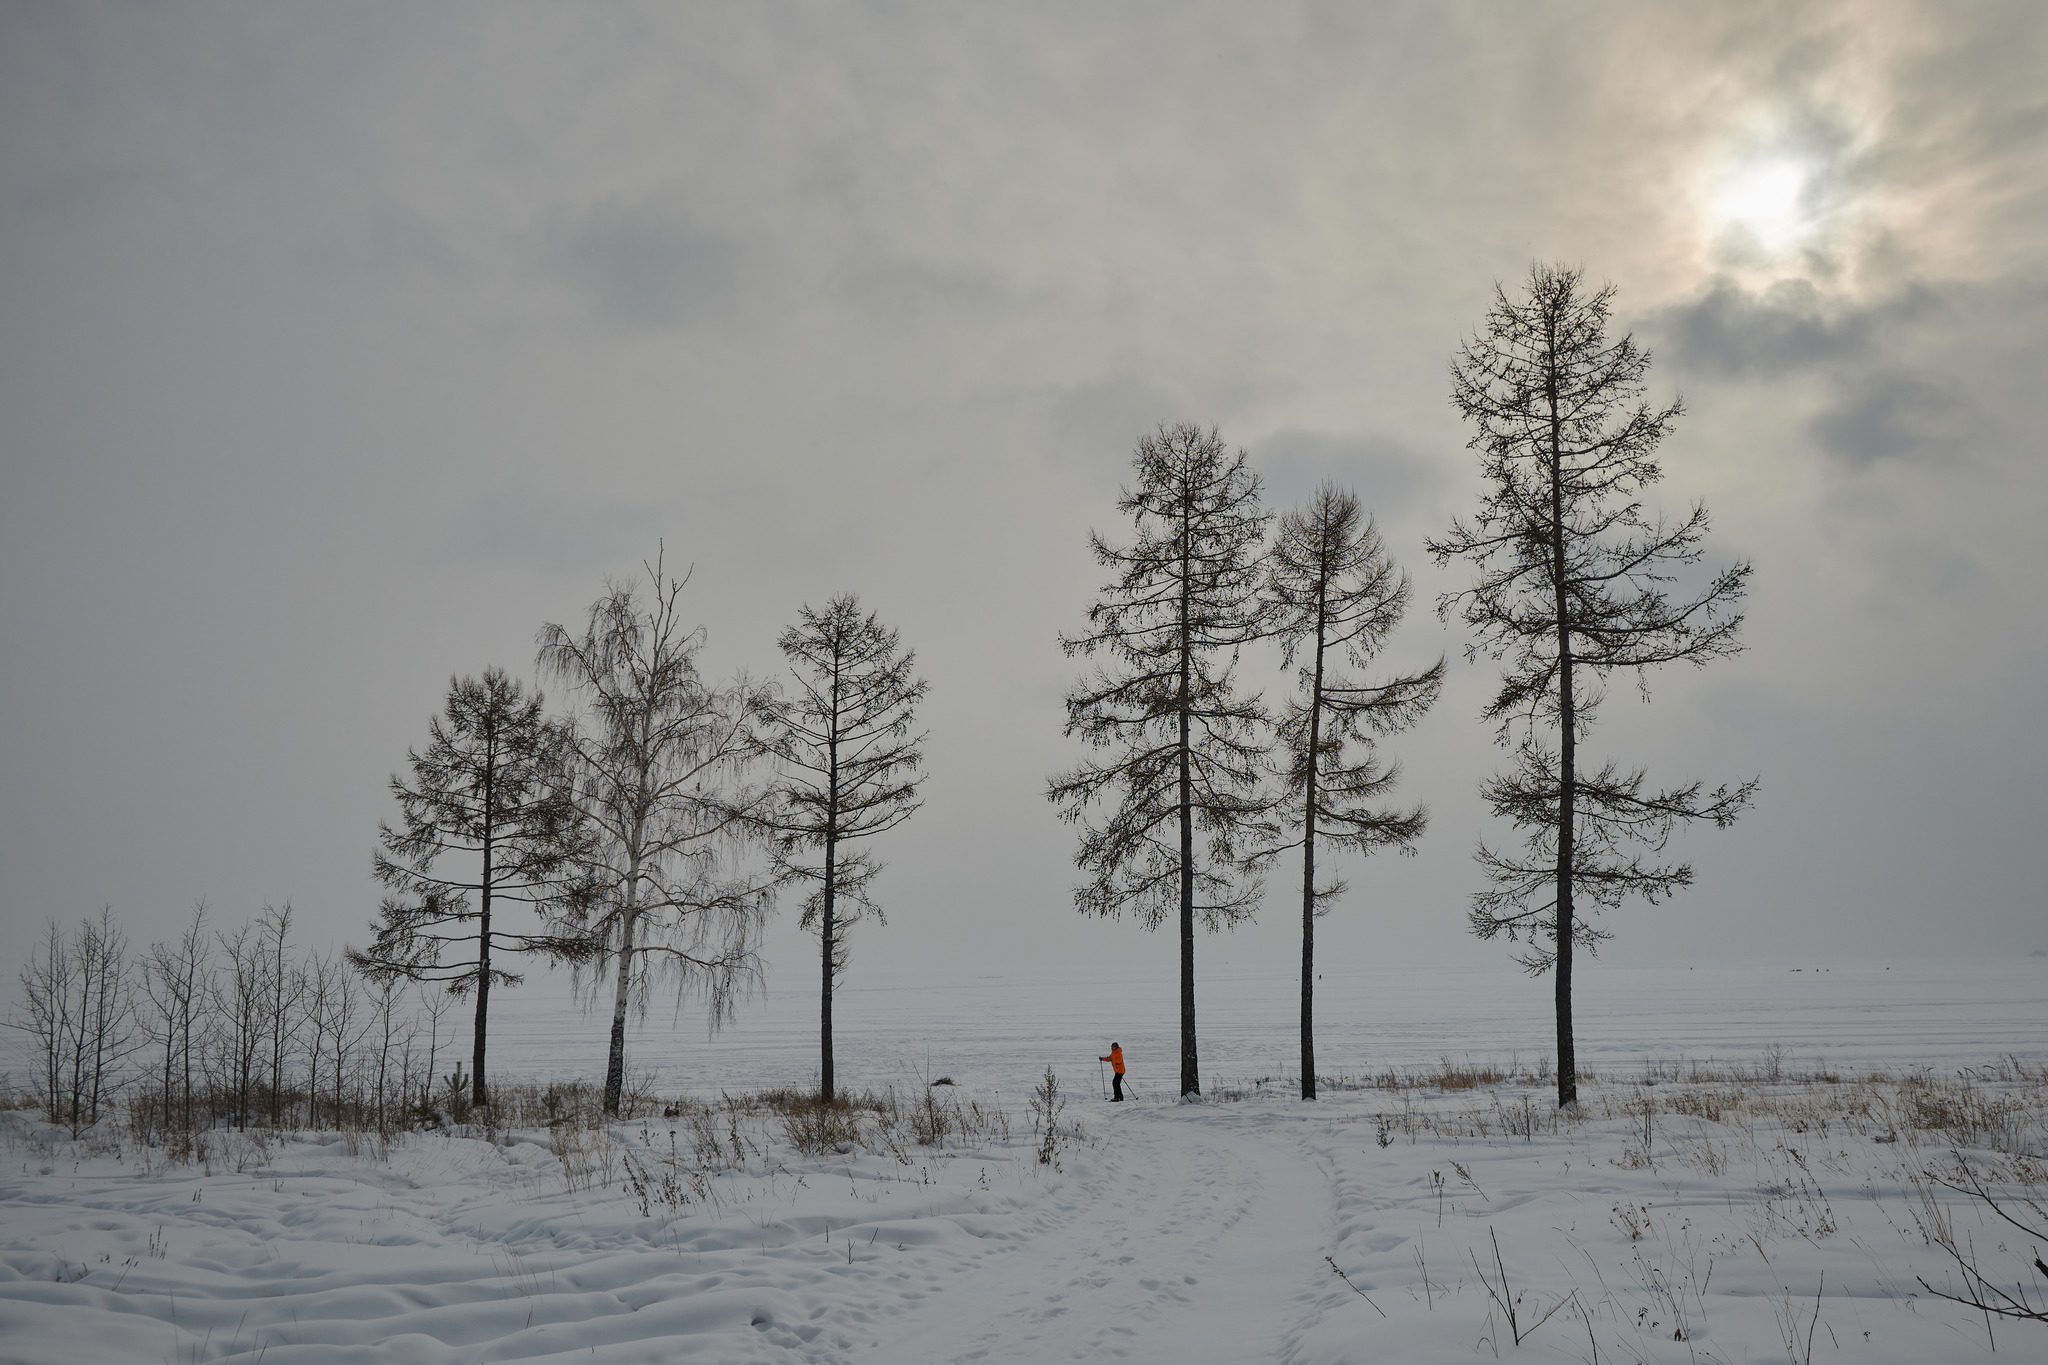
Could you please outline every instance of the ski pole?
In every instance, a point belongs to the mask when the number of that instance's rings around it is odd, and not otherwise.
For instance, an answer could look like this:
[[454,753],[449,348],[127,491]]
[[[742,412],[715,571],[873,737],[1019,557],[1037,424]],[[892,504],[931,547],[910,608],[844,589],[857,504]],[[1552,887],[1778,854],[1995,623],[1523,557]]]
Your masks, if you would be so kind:
[[1100,1097],[1106,1100],[1108,1096],[1107,1083],[1103,1070],[1103,1064],[1098,1058],[1098,1085]]

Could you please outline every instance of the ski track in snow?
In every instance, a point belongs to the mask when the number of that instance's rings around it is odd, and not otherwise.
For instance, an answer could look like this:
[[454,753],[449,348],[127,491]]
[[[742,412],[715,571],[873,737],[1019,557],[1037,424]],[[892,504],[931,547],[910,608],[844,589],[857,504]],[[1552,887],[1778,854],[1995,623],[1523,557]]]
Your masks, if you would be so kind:
[[1061,1158],[1076,1174],[1063,1180],[1015,1254],[1026,1266],[1001,1261],[966,1272],[945,1288],[943,1321],[913,1325],[903,1336],[855,1359],[876,1362],[1017,1362],[1168,1358],[1185,1338],[1190,1315],[1203,1321],[1206,1358],[1236,1361],[1281,1359],[1305,1312],[1312,1315],[1320,1283],[1299,1258],[1275,1258],[1275,1246],[1325,1240],[1329,1229],[1299,1226],[1302,1212],[1329,1209],[1328,1178],[1297,1141],[1279,1141],[1221,1108],[1132,1106],[1088,1120],[1095,1150]]
[[[0,1343],[92,1337],[124,1359],[435,1362],[560,1359],[872,1362],[1171,1359],[1199,1320],[1207,1360],[1280,1360],[1329,1295],[1323,1263],[1297,1251],[1331,1239],[1331,1171],[1294,1135],[1274,1133],[1273,1114],[1221,1105],[1090,1106],[1083,1142],[1062,1148],[1058,1170],[1037,1167],[1028,1143],[999,1154],[961,1153],[904,1170],[891,1160],[727,1181],[740,1201],[717,1218],[647,1219],[616,1193],[562,1193],[557,1162],[540,1147],[427,1137],[398,1148],[387,1167],[349,1157],[342,1142],[284,1142],[265,1174],[205,1174],[178,1168],[142,1176],[87,1159],[69,1180],[35,1165],[1,1182]],[[1009,1198],[982,1190],[972,1169],[1021,1189]],[[1,1343],[0,1360],[62,1360],[63,1353],[15,1355]]]
[[[718,1217],[646,1218],[618,1191],[563,1193],[558,1162],[533,1143],[501,1151],[481,1141],[428,1138],[395,1153],[388,1169],[347,1158],[341,1144],[288,1144],[263,1176],[82,1174],[52,1191],[39,1166],[0,1184],[6,1243],[0,1254],[0,1360],[71,1360],[58,1352],[15,1355],[19,1343],[89,1335],[113,1348],[107,1359],[448,1362],[551,1358],[662,1362],[683,1353],[716,1360],[841,1360],[855,1333],[885,1323],[927,1297],[935,1262],[972,1266],[981,1237],[1004,1238],[1004,1202],[868,1169],[859,1181],[821,1170],[725,1180],[734,1203]],[[844,1261],[845,1230],[857,1223],[871,1244]]]

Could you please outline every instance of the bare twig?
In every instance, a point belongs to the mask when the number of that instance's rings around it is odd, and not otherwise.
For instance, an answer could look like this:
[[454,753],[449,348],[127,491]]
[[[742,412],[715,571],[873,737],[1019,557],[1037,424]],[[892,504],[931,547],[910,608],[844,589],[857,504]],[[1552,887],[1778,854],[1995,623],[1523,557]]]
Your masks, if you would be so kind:
[[[2048,1301],[2035,1301],[2024,1284],[2016,1281],[2010,1293],[1981,1273],[1972,1241],[1959,1249],[1951,1235],[1937,1235],[1932,1239],[1955,1263],[1963,1284],[1962,1294],[1950,1293],[1932,1286],[1921,1276],[1915,1278],[1931,1295],[1975,1309],[1985,1316],[1987,1335],[1996,1346],[1990,1320],[1993,1316],[2048,1323]],[[1958,1157],[1958,1179],[1947,1179],[1930,1171],[1925,1174],[1929,1180],[1944,1187],[1976,1198],[2006,1223],[2029,1236],[2048,1240],[2048,1232],[2021,1222],[2008,1213],[1983,1182],[1981,1176]],[[2037,1253],[2032,1259],[2032,1269],[2048,1277],[2048,1267]]]
[[1336,1265],[1334,1258],[1326,1254],[1325,1259],[1330,1265],[1335,1274],[1356,1293],[1374,1307],[1384,1319],[1387,1316],[1362,1288],[1356,1285],[1341,1268]]

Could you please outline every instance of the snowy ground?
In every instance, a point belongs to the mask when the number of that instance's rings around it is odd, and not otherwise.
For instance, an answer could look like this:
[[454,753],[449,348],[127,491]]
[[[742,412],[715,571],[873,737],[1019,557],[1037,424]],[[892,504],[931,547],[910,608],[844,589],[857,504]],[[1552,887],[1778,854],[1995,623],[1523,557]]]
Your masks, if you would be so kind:
[[[1011,1126],[924,1147],[870,1118],[860,1146],[805,1156],[766,1111],[587,1127],[409,1135],[386,1153],[331,1134],[216,1137],[205,1164],[176,1165],[109,1132],[75,1144],[9,1114],[0,1187],[0,1359],[32,1361],[1060,1361],[1656,1360],[1921,1362],[1989,1358],[2048,1359],[2048,1324],[1993,1322],[1930,1296],[1915,1279],[1954,1286],[1944,1235],[2007,1283],[2042,1287],[2028,1260],[2045,1252],[1972,1200],[1926,1181],[1960,1150],[2012,1190],[2043,1190],[2041,1168],[2000,1151],[2043,1149],[2048,1087],[2008,1061],[2014,1020],[2039,1007],[2025,963],[1980,973],[1977,992],[1836,1001],[1835,1036],[1789,1038],[1774,1083],[1765,1051],[1694,1066],[1667,1047],[1601,1063],[1578,1122],[1558,1122],[1530,1079],[1409,1074],[1405,1087],[1344,1090],[1306,1106],[1252,1070],[1211,1069],[1210,1102],[1178,1106],[1157,1095],[1113,1109],[1094,1098],[1092,1057],[1063,1073],[1076,1085],[1053,1164],[1042,1164],[1020,1077],[1022,1055],[1060,1044],[1043,1036],[1002,1047],[925,1033],[992,1074],[936,1094],[1002,1106]],[[1893,1056],[1888,1078],[1856,1080],[1868,1035],[1893,1009],[1917,1018],[1933,1039],[1924,1056]],[[1974,1017],[1979,1071],[1956,1074]],[[1369,1077],[1376,1058],[1330,1068]],[[1826,1064],[1838,1080],[1796,1078]]]

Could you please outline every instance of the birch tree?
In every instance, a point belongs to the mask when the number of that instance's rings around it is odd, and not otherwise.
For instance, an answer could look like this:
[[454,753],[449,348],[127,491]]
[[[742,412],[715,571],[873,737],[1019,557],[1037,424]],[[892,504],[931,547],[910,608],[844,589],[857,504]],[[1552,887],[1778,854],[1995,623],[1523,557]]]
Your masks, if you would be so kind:
[[766,785],[753,777],[762,754],[754,732],[771,704],[769,691],[742,676],[719,687],[705,683],[696,664],[705,633],[684,621],[678,601],[687,580],[668,577],[659,559],[647,567],[649,593],[643,600],[634,584],[612,584],[591,607],[580,635],[552,622],[539,633],[539,665],[543,674],[567,686],[584,710],[570,738],[587,833],[581,857],[592,896],[572,919],[598,946],[595,969],[614,978],[603,1110],[620,1112],[629,1008],[645,1009],[651,976],[665,976],[678,997],[701,995],[714,1028],[729,1018],[735,1002],[760,976],[760,937],[776,886],[770,870],[748,858],[764,842]]
[[[1482,843],[1476,855],[1489,887],[1474,897],[1469,923],[1476,936],[1525,943],[1518,960],[1532,973],[1554,972],[1559,1105],[1577,1100],[1572,1005],[1574,953],[1609,936],[1587,918],[1636,894],[1655,904],[1693,880],[1689,863],[1659,861],[1676,827],[1703,821],[1726,828],[1753,799],[1758,782],[1651,788],[1644,770],[1609,761],[1592,768],[1580,755],[1611,675],[1630,672],[1647,702],[1649,670],[1672,662],[1699,666],[1736,653],[1748,562],[1698,575],[1709,518],[1702,502],[1674,521],[1646,510],[1641,494],[1663,477],[1657,452],[1683,411],[1680,401],[1655,409],[1644,400],[1650,356],[1628,335],[1609,337],[1611,286],[1588,291],[1578,269],[1537,263],[1516,298],[1499,285],[1485,321],[1451,363],[1452,401],[1471,429],[1486,488],[1477,511],[1427,547],[1439,565],[1463,558],[1476,572],[1471,586],[1440,598],[1439,614],[1457,614],[1475,633],[1467,657],[1482,653],[1503,665],[1500,686],[1483,711],[1513,761],[1481,788],[1490,807],[1523,834],[1519,851]],[[1681,574],[1701,580],[1695,591],[1673,595]]]

